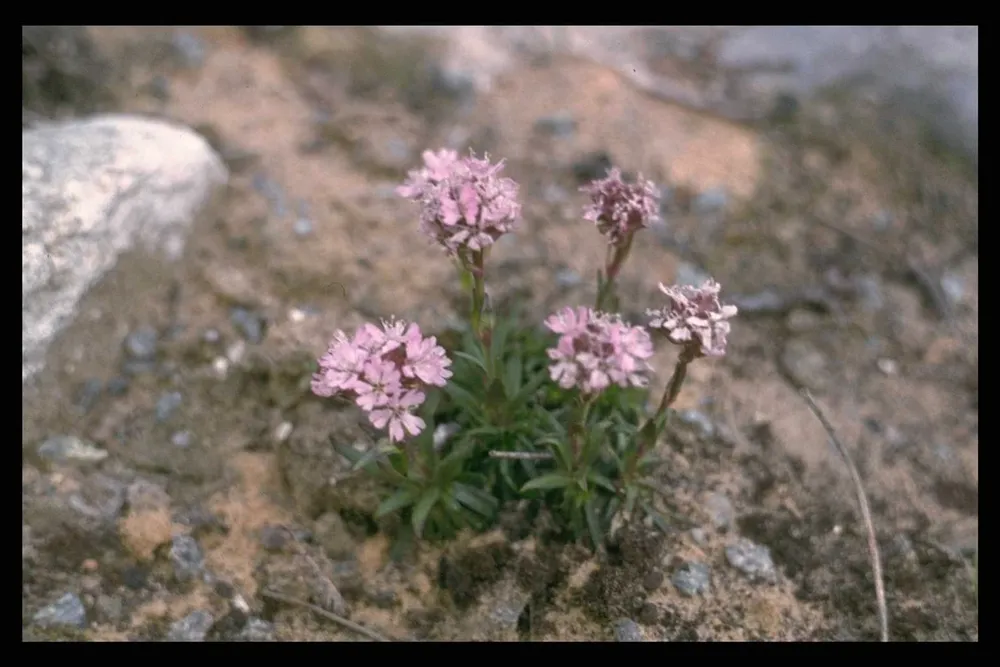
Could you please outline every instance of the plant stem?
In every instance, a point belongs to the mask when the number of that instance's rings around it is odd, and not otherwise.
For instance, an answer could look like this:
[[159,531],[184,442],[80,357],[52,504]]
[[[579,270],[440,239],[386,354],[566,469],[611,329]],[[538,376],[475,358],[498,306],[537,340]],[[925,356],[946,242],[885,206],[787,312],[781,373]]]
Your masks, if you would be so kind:
[[598,395],[596,393],[585,398],[581,397],[581,405],[579,415],[579,420],[576,425],[572,437],[572,442],[574,458],[574,464],[578,463],[580,455],[582,449],[580,440],[586,432],[587,422],[590,410]]
[[464,262],[472,278],[470,324],[475,335],[482,345],[487,368],[487,384],[494,374],[492,354],[490,350],[492,334],[490,323],[484,320],[485,308],[485,276],[484,269],[486,250],[472,251],[471,259]]
[[605,266],[604,281],[598,293],[595,305],[595,310],[601,311],[614,292],[616,278],[629,254],[633,243],[634,233],[631,233],[622,245],[610,247],[607,255]]
[[638,446],[634,459],[630,462],[628,471],[629,477],[633,474],[638,463],[642,458],[655,443],[660,432],[654,432],[644,436],[653,423],[657,422],[674,402],[679,394],[685,378],[688,365],[696,358],[697,348],[693,346],[688,346],[683,348],[678,358],[672,375],[666,386],[660,402],[654,414],[648,418],[640,431]]

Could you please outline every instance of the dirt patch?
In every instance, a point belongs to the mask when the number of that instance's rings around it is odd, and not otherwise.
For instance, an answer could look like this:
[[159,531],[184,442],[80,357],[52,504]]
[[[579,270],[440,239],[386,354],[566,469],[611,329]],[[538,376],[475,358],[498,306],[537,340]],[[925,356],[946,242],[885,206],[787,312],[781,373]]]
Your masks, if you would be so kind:
[[[978,608],[969,564],[978,542],[978,179],[897,128],[883,141],[860,103],[847,108],[835,98],[803,106],[795,120],[780,127],[745,128],[649,99],[608,69],[569,59],[525,64],[482,95],[448,85],[435,74],[433,45],[378,39],[366,31],[307,29],[260,40],[230,27],[183,31],[203,47],[196,65],[179,59],[174,29],[101,29],[95,34],[109,59],[131,63],[125,110],[169,115],[207,134],[234,171],[230,188],[195,227],[183,263],[173,268],[130,256],[88,296],[79,321],[53,344],[46,371],[23,390],[22,621],[26,638],[163,639],[195,611],[212,615],[211,637],[248,638],[251,618],[262,636],[284,640],[359,640],[363,637],[304,609],[265,598],[266,589],[330,609],[329,583],[343,596],[345,616],[389,638],[528,640],[871,640],[879,632],[866,547],[846,472],[796,391],[808,386],[823,404],[863,473],[885,562],[893,640],[978,640]],[[392,313],[444,330],[464,305],[450,266],[418,235],[411,206],[392,193],[423,147],[489,150],[522,185],[524,224],[492,257],[488,278],[497,304],[520,299],[538,319],[557,305],[590,302],[602,241],[579,217],[579,182],[608,160],[665,185],[664,226],[648,232],[622,276],[621,300],[637,314],[656,297],[656,283],[711,273],[741,306],[725,360],[694,365],[677,405],[683,419],[661,448],[667,535],[645,526],[622,528],[605,559],[550,539],[544,520],[505,507],[502,532],[401,549],[392,520],[373,520],[378,489],[351,469],[332,444],[365,445],[372,437],[353,409],[310,396],[307,378],[333,330]],[[37,445],[56,434],[75,434],[109,453],[99,464],[42,461]],[[33,615],[68,591],[81,599],[88,629],[60,632],[36,628]],[[123,341],[142,325],[156,332],[154,362],[137,366]],[[164,496],[147,506],[133,490],[153,486]],[[654,365],[669,370],[675,353],[661,348]],[[195,540],[197,558],[175,544],[180,535]]]

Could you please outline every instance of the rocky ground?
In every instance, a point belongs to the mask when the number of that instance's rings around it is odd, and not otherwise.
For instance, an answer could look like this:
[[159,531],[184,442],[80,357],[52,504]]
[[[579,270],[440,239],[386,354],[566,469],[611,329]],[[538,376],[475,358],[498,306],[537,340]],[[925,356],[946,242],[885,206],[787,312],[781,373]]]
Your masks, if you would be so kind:
[[[883,558],[892,640],[979,640],[972,558],[978,546],[978,175],[974,165],[930,138],[925,126],[835,90],[806,99],[791,98],[752,126],[647,96],[617,70],[572,56],[525,57],[479,88],[436,67],[441,47],[422,34],[377,35],[366,30],[91,29],[99,56],[112,65],[115,110],[173,118],[207,137],[231,171],[227,188],[194,224],[182,261],[163,270],[138,252],[128,254],[80,303],[76,320],[49,348],[45,368],[24,385],[22,444],[22,634],[25,639],[152,640],[363,640],[367,638],[453,640],[871,640],[879,637],[874,588],[865,537],[846,469],[797,392],[807,387],[825,407],[864,477]],[[309,371],[333,330],[392,313],[444,331],[463,304],[451,268],[419,235],[412,207],[392,193],[426,146],[490,151],[521,184],[525,224],[494,254],[490,285],[497,302],[524,301],[539,318],[555,306],[590,301],[602,240],[580,217],[578,186],[613,163],[664,185],[664,226],[647,232],[624,274],[622,302],[637,313],[653,300],[657,281],[695,281],[710,273],[740,310],[725,360],[695,365],[678,403],[684,420],[662,446],[675,518],[667,535],[639,525],[620,532],[606,559],[546,538],[544,520],[508,507],[497,530],[400,555],[391,549],[392,524],[372,520],[372,488],[347,472],[329,443],[363,441],[357,415],[308,393]],[[656,367],[669,370],[674,350],[661,349]]]

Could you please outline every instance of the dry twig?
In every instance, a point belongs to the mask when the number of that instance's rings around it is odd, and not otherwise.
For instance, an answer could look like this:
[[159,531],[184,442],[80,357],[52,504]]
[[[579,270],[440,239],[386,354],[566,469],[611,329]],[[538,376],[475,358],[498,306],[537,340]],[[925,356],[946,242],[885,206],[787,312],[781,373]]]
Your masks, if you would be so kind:
[[261,596],[289,604],[305,608],[346,628],[377,642],[385,642],[389,640],[369,629],[311,603],[268,590],[263,590]]
[[802,394],[809,408],[820,422],[845,462],[855,488],[862,518],[866,528],[868,545],[874,578],[881,633],[881,641],[888,642],[889,638],[888,629],[888,616],[880,556],[869,505],[862,483],[860,475],[847,449],[836,435],[832,426],[822,410],[813,398],[808,389],[803,389]]

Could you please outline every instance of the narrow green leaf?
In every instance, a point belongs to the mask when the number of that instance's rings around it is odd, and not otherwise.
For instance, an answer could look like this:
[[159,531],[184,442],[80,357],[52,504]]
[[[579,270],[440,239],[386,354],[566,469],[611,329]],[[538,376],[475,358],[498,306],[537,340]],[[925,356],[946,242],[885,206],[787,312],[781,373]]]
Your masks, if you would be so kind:
[[498,407],[503,406],[506,402],[506,394],[504,390],[503,383],[500,379],[494,379],[490,384],[486,394],[485,404],[491,407]]
[[474,395],[454,382],[449,382],[444,388],[445,393],[459,406],[475,414],[481,412],[480,404],[480,400],[477,400]]
[[488,372],[485,362],[481,359],[473,355],[460,351],[452,352],[453,356],[466,360],[480,368],[484,373]]
[[604,536],[596,507],[596,500],[593,498],[589,498],[584,507],[584,512],[587,525],[595,550],[600,550],[604,543]]
[[455,483],[452,488],[455,499],[460,503],[469,509],[487,518],[491,517],[495,512],[497,505],[497,501],[492,497],[478,490],[459,483]]
[[517,397],[521,388],[523,367],[521,359],[516,356],[509,360],[505,367],[504,382],[507,397],[512,398]]
[[531,490],[546,490],[550,489],[563,488],[573,483],[573,479],[566,475],[561,473],[550,473],[531,480],[521,487],[521,492],[525,492]]
[[588,475],[588,478],[593,482],[599,486],[613,494],[617,494],[617,490],[613,482],[603,475],[595,471],[591,471]]
[[411,489],[400,489],[380,504],[373,516],[377,519],[409,506],[414,503],[414,496]]
[[437,487],[432,487],[425,492],[414,507],[412,515],[412,524],[414,531],[418,538],[422,536],[424,527],[430,512],[441,497],[441,490]]
[[521,387],[516,397],[517,401],[522,401],[532,396],[549,378],[547,369],[543,369],[536,373]]

